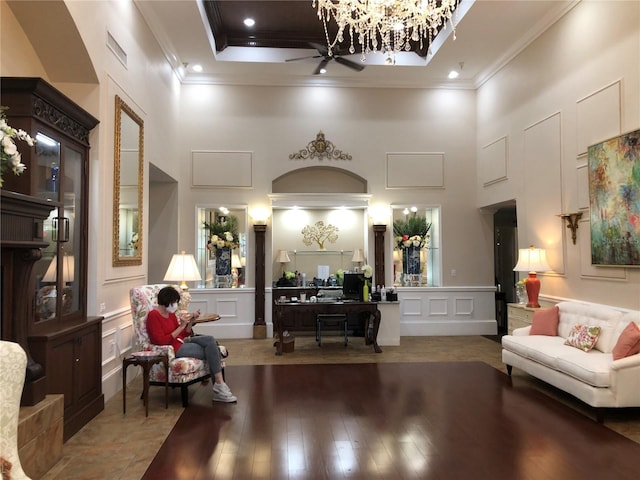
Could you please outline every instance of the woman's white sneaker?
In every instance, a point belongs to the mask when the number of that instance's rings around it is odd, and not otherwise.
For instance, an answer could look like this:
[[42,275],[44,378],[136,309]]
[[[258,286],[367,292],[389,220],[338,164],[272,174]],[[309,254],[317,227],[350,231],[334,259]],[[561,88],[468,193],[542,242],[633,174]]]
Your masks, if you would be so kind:
[[224,383],[219,384],[214,382],[213,389],[213,401],[228,403],[232,403],[237,402],[237,398],[231,392],[228,386]]

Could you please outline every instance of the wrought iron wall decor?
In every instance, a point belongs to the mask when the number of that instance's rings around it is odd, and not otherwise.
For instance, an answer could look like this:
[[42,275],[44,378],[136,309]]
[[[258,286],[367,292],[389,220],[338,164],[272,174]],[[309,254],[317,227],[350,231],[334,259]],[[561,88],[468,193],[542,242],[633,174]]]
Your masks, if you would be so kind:
[[318,221],[313,225],[308,225],[304,227],[302,231],[303,239],[303,243],[308,246],[315,242],[320,250],[325,250],[324,242],[335,243],[338,237],[339,228],[331,224],[325,225],[323,221]]
[[293,160],[310,159],[317,158],[321,160],[325,158],[339,160],[351,160],[352,156],[348,153],[344,153],[340,150],[335,148],[334,144],[326,139],[324,134],[321,130],[317,135],[315,140],[312,140],[307,146],[307,147],[297,152],[290,154],[289,158]]

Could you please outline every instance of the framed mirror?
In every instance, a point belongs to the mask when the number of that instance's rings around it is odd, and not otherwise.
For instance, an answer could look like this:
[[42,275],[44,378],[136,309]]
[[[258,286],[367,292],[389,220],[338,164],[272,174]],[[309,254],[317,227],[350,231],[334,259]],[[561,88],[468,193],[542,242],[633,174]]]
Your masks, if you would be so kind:
[[143,192],[143,165],[144,129],[143,120],[116,94],[115,99],[114,169],[113,214],[113,235],[112,246],[114,267],[142,265]]

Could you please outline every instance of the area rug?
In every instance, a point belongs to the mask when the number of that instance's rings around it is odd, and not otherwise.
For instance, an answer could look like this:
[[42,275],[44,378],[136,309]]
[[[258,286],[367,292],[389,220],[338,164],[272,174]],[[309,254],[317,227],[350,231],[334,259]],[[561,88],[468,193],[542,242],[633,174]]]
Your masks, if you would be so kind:
[[380,479],[503,479],[514,480],[636,478],[639,471],[640,445],[618,434],[533,388],[513,386],[509,376],[481,362],[433,362],[429,363],[294,365],[234,366],[227,368],[227,382],[239,399],[237,404],[212,404],[210,388],[199,388],[146,472],[144,479],[202,480],[209,479],[298,478],[321,479],[353,478]]

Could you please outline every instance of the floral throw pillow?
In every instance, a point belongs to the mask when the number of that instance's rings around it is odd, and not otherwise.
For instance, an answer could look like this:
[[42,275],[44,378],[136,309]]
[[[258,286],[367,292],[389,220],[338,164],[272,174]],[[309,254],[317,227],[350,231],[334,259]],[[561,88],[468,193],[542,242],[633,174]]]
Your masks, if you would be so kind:
[[589,352],[596,344],[600,333],[600,327],[596,326],[589,326],[578,324],[576,324],[570,332],[564,344],[577,348],[585,352]]

